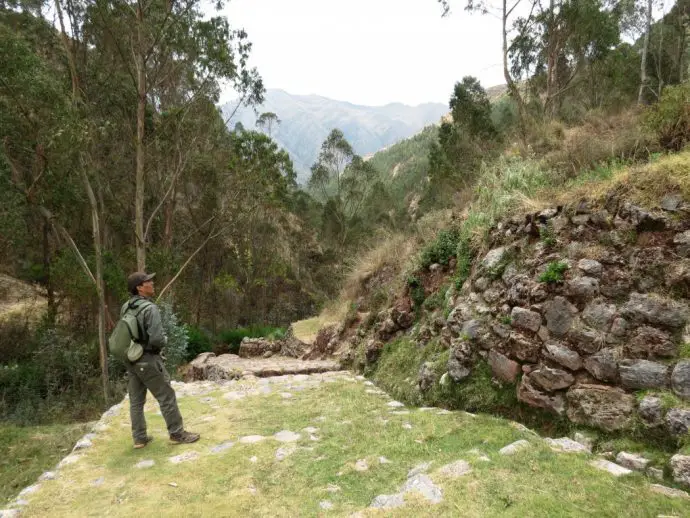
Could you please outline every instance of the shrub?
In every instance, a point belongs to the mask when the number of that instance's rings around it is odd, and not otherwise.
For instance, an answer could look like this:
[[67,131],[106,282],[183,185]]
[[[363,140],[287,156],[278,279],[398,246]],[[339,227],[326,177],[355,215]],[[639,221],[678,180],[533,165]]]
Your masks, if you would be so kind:
[[218,335],[218,339],[221,344],[217,349],[215,353],[228,353],[237,354],[242,340],[245,338],[257,338],[262,337],[270,339],[280,339],[284,337],[286,332],[285,328],[280,328],[268,326],[253,325],[248,327],[243,327],[221,331]]
[[450,228],[452,229],[442,230],[438,233],[436,240],[428,244],[421,252],[421,267],[426,268],[432,264],[437,263],[447,266],[451,258],[455,256],[460,236],[460,231],[456,228]]
[[416,276],[412,276],[408,278],[408,285],[411,299],[414,305],[417,309],[421,307],[425,300],[426,296],[424,288],[420,280]]
[[179,322],[178,318],[174,312],[170,303],[166,302],[159,303],[164,331],[168,340],[165,348],[166,366],[171,373],[175,372],[177,368],[184,362],[187,356],[188,338],[186,327]]
[[186,359],[187,361],[191,361],[199,355],[199,354],[212,351],[212,341],[209,335],[201,329],[195,326],[187,325],[186,329],[188,340]]
[[676,151],[681,150],[690,139],[690,82],[685,84],[666,87],[658,103],[649,108],[645,113],[644,122],[656,135],[661,146],[665,149]]
[[539,280],[540,282],[549,283],[558,283],[564,281],[564,273],[568,268],[567,263],[555,261],[548,264],[546,270],[540,275]]
[[464,239],[459,242],[456,254],[457,258],[456,272],[454,278],[455,288],[459,291],[466,280],[470,277],[473,257],[472,250],[469,243],[469,240]]

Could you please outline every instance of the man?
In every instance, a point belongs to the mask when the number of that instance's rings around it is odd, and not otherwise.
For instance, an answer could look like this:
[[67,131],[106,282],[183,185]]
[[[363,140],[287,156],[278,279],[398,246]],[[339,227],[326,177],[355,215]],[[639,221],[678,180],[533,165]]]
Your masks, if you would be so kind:
[[161,412],[165,420],[170,439],[173,444],[183,444],[196,442],[200,438],[199,434],[188,432],[184,430],[182,417],[177,404],[175,392],[170,384],[170,377],[165,368],[160,354],[168,339],[164,333],[159,309],[151,299],[155,293],[153,279],[155,275],[136,271],[128,277],[128,289],[132,297],[122,306],[121,317],[126,311],[135,312],[139,333],[139,342],[143,348],[144,352],[140,359],[133,363],[127,363],[131,423],[135,449],[144,448],[153,438],[147,435],[144,408],[148,389],[158,401]]

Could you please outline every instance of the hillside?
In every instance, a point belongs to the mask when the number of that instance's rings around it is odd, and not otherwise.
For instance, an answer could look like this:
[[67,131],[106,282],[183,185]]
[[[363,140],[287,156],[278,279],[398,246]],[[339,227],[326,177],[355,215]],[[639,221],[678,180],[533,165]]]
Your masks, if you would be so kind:
[[[428,124],[436,123],[447,111],[447,106],[440,103],[428,103],[413,107],[397,103],[377,107],[356,105],[315,95],[293,95],[278,89],[268,89],[263,105],[257,108],[258,113],[274,112],[282,122],[272,130],[271,135],[291,156],[300,182],[307,181],[309,168],[316,160],[321,144],[331,130],[335,128],[341,129],[357,154],[362,155],[369,154],[415,134]],[[232,127],[239,122],[247,128],[255,128],[257,115],[252,109],[240,108],[229,123]],[[221,108],[226,118],[230,115],[237,103],[229,102]]]

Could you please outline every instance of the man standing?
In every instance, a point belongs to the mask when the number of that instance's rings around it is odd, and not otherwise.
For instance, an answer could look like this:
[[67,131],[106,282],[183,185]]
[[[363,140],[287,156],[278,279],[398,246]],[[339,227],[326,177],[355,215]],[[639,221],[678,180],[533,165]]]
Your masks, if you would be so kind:
[[188,432],[184,430],[182,417],[177,404],[175,392],[170,384],[170,377],[164,366],[160,353],[168,341],[164,333],[159,309],[151,299],[155,293],[153,279],[155,275],[136,271],[128,277],[128,288],[131,298],[122,306],[121,317],[127,312],[133,312],[136,316],[139,335],[139,342],[143,348],[143,354],[140,359],[133,363],[127,363],[130,412],[134,448],[138,449],[146,446],[153,438],[147,435],[144,408],[148,388],[157,400],[166,423],[170,439],[173,444],[194,443],[200,438],[199,434]]

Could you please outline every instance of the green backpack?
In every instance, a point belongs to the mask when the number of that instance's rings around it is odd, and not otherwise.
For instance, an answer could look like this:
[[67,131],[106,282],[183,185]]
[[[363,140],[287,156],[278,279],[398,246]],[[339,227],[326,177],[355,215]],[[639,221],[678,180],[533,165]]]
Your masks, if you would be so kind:
[[150,306],[153,302],[145,301],[141,305],[133,309],[127,308],[122,316],[115,326],[108,340],[108,347],[111,354],[120,361],[133,363],[140,359],[143,354],[143,347],[138,341],[140,338],[137,317],[141,311]]

